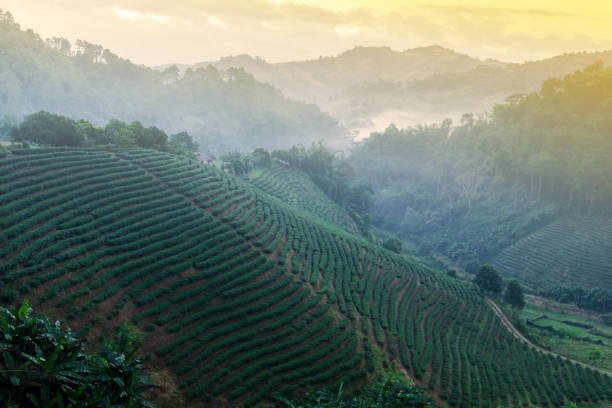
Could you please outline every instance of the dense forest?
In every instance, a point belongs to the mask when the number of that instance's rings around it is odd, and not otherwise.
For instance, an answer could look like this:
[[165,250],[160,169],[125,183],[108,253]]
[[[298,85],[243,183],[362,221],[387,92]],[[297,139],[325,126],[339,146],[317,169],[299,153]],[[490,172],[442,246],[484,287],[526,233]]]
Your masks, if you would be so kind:
[[171,67],[161,72],[137,65],[114,54],[103,46],[79,40],[73,45],[68,40],[56,37],[44,40],[32,30],[22,30],[9,13],[0,12],[0,122],[16,123],[24,116],[41,110],[85,119],[99,125],[114,119],[143,122],[174,132],[189,131],[205,151],[222,152],[237,148],[254,148],[260,146],[271,148],[286,148],[296,143],[323,138],[332,143],[342,144],[344,131],[333,118],[321,112],[318,107],[288,99],[270,85],[260,83],[242,69],[231,68],[224,70],[208,67],[190,70],[179,76],[178,69]]
[[550,221],[560,214],[567,213],[596,216],[612,216],[612,167],[609,160],[612,144],[609,133],[612,128],[612,69],[597,63],[562,79],[548,79],[538,93],[513,95],[503,104],[496,105],[490,115],[481,117],[465,114],[457,126],[447,120],[440,124],[401,129],[391,126],[384,132],[375,134],[354,146],[350,160],[357,173],[358,180],[370,183],[377,193],[372,217],[375,225],[398,233],[404,238],[416,243],[423,252],[434,250],[464,264],[483,262],[518,238]]

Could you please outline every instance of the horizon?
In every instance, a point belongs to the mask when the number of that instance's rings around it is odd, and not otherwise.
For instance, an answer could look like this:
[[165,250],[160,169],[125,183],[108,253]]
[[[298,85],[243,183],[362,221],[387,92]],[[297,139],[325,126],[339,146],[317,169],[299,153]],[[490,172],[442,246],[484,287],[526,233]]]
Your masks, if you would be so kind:
[[311,60],[340,54],[355,47],[388,47],[397,52],[436,45],[482,60],[491,59],[512,63],[540,60],[566,53],[583,52],[600,52],[612,49],[612,31],[601,16],[612,11],[612,6],[586,0],[578,7],[567,2],[518,2],[500,1],[494,8],[479,0],[472,0],[462,5],[451,0],[442,0],[414,6],[394,1],[373,2],[369,0],[324,2],[317,0],[288,1],[284,0],[233,0],[224,2],[184,0],[173,3],[161,1],[119,0],[109,5],[93,0],[82,1],[60,0],[52,4],[37,0],[25,3],[18,0],[4,0],[0,8],[11,13],[22,28],[34,30],[44,38],[59,36],[74,42],[78,38],[101,45],[137,64],[152,66],[171,64],[190,64],[216,60],[229,56],[247,55],[260,58],[271,63]]

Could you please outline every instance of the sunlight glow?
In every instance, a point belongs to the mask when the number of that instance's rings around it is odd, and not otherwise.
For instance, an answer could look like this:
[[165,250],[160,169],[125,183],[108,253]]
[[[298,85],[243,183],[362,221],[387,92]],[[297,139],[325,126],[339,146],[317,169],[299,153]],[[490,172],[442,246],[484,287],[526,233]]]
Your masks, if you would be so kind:
[[134,10],[130,10],[114,8],[112,10],[119,18],[134,21],[142,21],[146,19],[149,19],[159,23],[163,23],[167,22],[171,19],[167,16],[163,16],[152,13],[142,13]]

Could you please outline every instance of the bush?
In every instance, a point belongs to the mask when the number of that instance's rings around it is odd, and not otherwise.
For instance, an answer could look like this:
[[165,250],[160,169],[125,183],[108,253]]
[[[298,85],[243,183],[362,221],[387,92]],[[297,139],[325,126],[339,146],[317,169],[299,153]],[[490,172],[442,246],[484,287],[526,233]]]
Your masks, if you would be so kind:
[[384,248],[394,252],[397,253],[401,253],[402,247],[402,242],[398,239],[394,237],[391,237],[384,241],[383,246]]
[[140,360],[134,359],[131,351],[127,356],[121,342],[106,344],[98,354],[89,355],[84,352],[85,346],[69,329],[62,330],[60,323],[51,324],[43,314],[33,315],[29,302],[25,300],[19,308],[0,308],[0,334],[3,342],[0,346],[4,356],[0,363],[0,406],[38,407],[43,406],[105,407],[110,406],[153,407],[142,396],[142,392],[146,386],[140,372],[142,364]]

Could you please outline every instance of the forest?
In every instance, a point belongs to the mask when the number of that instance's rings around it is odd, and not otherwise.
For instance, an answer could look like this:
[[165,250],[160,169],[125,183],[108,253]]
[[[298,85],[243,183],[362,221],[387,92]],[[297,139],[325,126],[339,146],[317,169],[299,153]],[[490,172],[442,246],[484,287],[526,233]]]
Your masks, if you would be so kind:
[[26,115],[41,111],[66,115],[87,120],[98,126],[115,119],[131,122],[138,121],[162,128],[174,133],[188,131],[200,145],[203,151],[218,153],[246,147],[287,148],[295,144],[322,138],[339,145],[344,143],[345,130],[335,120],[315,106],[288,99],[270,85],[258,82],[243,69],[231,68],[220,70],[210,66],[187,71],[180,75],[176,67],[169,67],[162,72],[134,64],[100,45],[81,40],[72,44],[64,38],[55,37],[45,40],[31,30],[22,30],[11,14],[0,10],[0,109],[0,123],[17,123]]
[[597,63],[564,78],[546,80],[539,93],[512,95],[505,103],[496,105],[490,115],[480,116],[465,114],[457,125],[448,120],[438,124],[401,129],[391,126],[383,133],[375,133],[353,147],[349,160],[356,172],[357,180],[371,184],[376,194],[372,217],[376,226],[396,233],[415,244],[424,255],[433,249],[464,265],[482,263],[519,238],[551,221],[561,214],[575,214],[592,216],[612,216],[611,162],[612,142],[608,134],[612,126],[612,69]]

